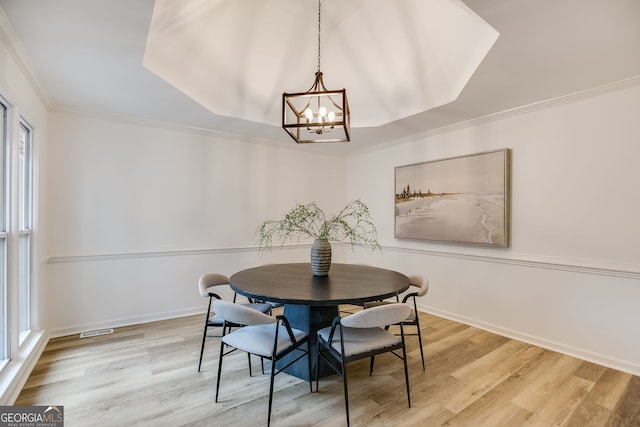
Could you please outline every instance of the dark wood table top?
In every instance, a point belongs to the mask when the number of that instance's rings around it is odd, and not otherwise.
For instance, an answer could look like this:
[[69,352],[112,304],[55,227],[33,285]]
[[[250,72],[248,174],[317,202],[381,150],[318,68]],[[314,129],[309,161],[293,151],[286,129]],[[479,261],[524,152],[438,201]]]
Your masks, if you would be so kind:
[[291,263],[289,264],[269,264],[240,271],[230,277],[231,288],[238,293],[247,297],[283,303],[316,306],[335,306],[341,304],[354,304],[393,297],[409,288],[409,278],[405,275],[391,270],[364,265],[332,263],[328,276],[314,276],[309,263]]

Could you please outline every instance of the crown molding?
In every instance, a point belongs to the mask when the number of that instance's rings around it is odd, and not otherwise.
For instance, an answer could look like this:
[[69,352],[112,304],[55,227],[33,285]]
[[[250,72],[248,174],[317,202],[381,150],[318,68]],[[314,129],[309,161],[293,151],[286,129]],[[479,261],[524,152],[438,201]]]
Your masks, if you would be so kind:
[[526,114],[551,108],[561,105],[573,103],[578,101],[603,95],[626,89],[632,88],[640,85],[640,74],[632,77],[558,97],[552,98],[529,104],[448,125],[396,139],[348,153],[348,157],[352,157],[358,155],[370,152],[374,152],[407,143],[421,141],[432,137],[489,123],[506,119],[515,116]]
[[0,38],[21,71],[30,84],[41,101],[48,110],[52,109],[53,102],[46,89],[36,69],[29,58],[3,9],[0,6]]

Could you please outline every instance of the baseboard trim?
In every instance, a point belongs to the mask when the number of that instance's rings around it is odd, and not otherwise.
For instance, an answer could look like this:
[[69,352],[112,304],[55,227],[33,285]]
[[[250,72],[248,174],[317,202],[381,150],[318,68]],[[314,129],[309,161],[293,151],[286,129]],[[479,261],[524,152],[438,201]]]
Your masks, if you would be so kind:
[[496,334],[540,347],[613,369],[629,373],[633,375],[640,376],[640,364],[634,362],[617,359],[606,356],[545,339],[527,334],[475,319],[453,313],[426,305],[418,304],[419,309],[424,312],[430,314],[465,324]]
[[94,323],[90,323],[51,330],[49,332],[50,338],[56,338],[65,336],[76,335],[89,331],[108,329],[115,329],[122,327],[148,323],[200,314],[204,313],[202,307],[188,309],[168,312],[158,313],[148,315],[125,318],[104,322]]

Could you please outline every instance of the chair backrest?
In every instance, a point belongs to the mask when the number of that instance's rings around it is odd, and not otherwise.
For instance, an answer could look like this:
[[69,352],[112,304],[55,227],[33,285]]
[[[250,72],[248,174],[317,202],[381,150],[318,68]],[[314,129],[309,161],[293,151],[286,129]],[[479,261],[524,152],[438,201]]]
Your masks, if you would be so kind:
[[220,317],[231,323],[248,326],[250,325],[269,324],[277,322],[277,318],[263,313],[249,307],[234,303],[216,299],[213,304],[214,312]]
[[223,285],[229,285],[229,278],[225,275],[214,273],[203,274],[200,278],[198,285],[200,295],[204,297],[209,297],[208,289],[214,286]]
[[428,279],[424,276],[420,275],[409,275],[410,285],[419,288],[417,292],[417,296],[425,296],[428,291],[429,287],[429,283]]
[[407,304],[393,303],[378,306],[366,309],[340,319],[343,326],[357,328],[363,328],[382,327],[398,323],[407,319],[411,313],[411,309]]

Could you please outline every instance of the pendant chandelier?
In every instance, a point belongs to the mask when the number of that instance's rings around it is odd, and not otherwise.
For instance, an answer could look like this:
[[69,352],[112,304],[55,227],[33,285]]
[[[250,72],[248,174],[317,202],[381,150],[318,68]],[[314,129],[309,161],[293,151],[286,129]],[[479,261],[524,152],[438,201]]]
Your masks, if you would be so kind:
[[318,5],[318,59],[317,70],[314,83],[308,91],[296,93],[283,93],[282,114],[282,128],[298,143],[335,142],[343,142],[350,141],[350,113],[345,89],[337,90],[327,90],[323,81],[323,74],[320,67],[321,63],[321,4],[319,0]]

